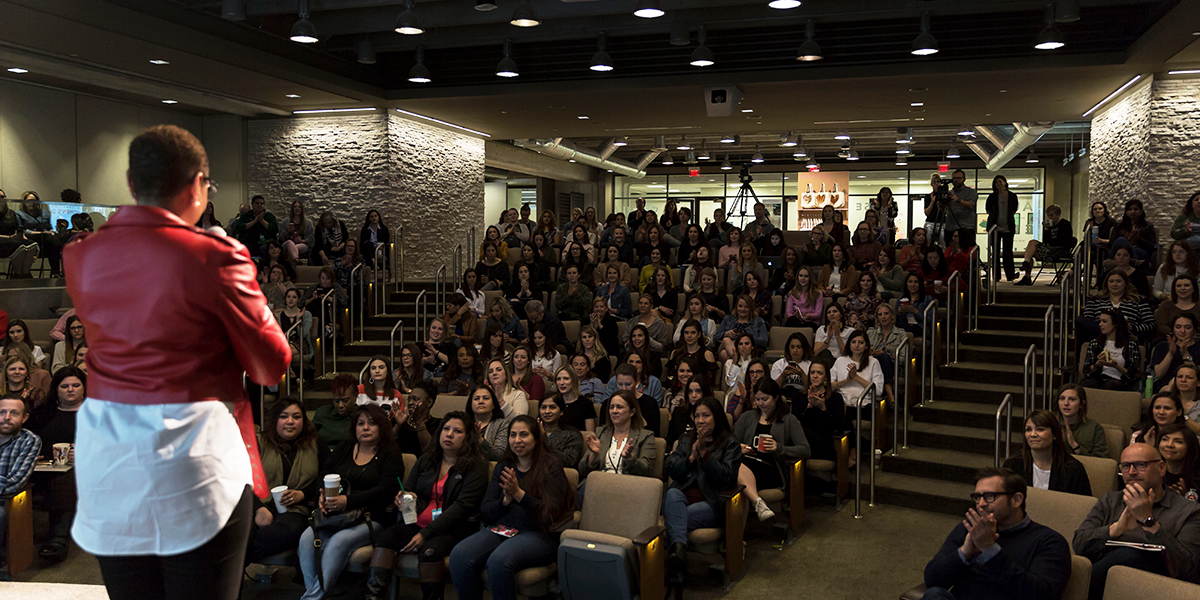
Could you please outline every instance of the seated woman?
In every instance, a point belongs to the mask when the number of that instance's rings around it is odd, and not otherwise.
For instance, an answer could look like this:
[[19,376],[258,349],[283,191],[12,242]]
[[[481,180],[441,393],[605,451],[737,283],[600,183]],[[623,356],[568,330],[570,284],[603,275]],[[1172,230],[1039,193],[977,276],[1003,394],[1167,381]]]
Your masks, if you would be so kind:
[[751,363],[758,361],[759,353],[750,334],[742,332],[737,338],[735,345],[735,354],[727,359],[724,364],[723,382],[727,389],[735,387],[744,376]]
[[521,264],[516,268],[514,278],[503,286],[502,291],[505,299],[510,306],[510,310],[518,320],[517,328],[520,329],[519,319],[527,318],[525,307],[531,301],[536,300],[540,301],[543,296],[542,288],[545,284],[539,284],[534,278],[528,265]]
[[1200,275],[1200,260],[1188,243],[1181,241],[1173,241],[1163,256],[1162,263],[1156,271],[1152,288],[1153,297],[1161,302],[1171,296],[1174,281],[1180,277],[1188,277],[1194,279]]
[[593,284],[597,286],[604,286],[608,280],[608,268],[615,268],[617,272],[617,281],[628,290],[632,290],[637,285],[641,270],[633,270],[629,264],[621,260],[619,247],[610,244],[604,251],[605,260],[596,267],[594,271]]
[[67,334],[64,340],[57,342],[54,346],[50,372],[57,373],[62,367],[69,366],[73,359],[76,348],[87,345],[83,322],[77,316],[73,315],[67,318],[66,324]]
[[890,244],[884,246],[880,251],[875,262],[870,268],[871,272],[876,278],[881,289],[881,293],[886,300],[897,297],[905,291],[904,284],[907,273],[896,263],[894,247]]
[[858,279],[858,274],[850,260],[845,248],[842,244],[836,243],[831,246],[831,261],[822,266],[818,280],[818,286],[827,298],[833,298],[843,295]]
[[573,465],[578,462],[584,451],[584,439],[580,430],[569,423],[565,412],[567,408],[562,397],[556,394],[545,398],[538,406],[540,429],[547,439],[548,447],[557,459],[565,465]]
[[512,271],[515,275],[521,266],[526,266],[530,274],[530,278],[535,284],[535,291],[542,291],[551,280],[550,273],[550,264],[546,255],[535,244],[527,243],[522,246],[522,257],[512,266]]
[[1075,320],[1077,342],[1081,344],[1095,338],[1099,333],[1099,314],[1106,309],[1118,309],[1123,313],[1131,333],[1142,342],[1156,329],[1151,309],[1137,293],[1128,275],[1119,271],[1111,271],[1104,275],[1105,288],[1087,300],[1082,315]]
[[594,433],[588,432],[585,437],[586,451],[577,464],[581,481],[593,471],[644,476],[652,476],[656,453],[655,432],[645,428],[645,420],[641,414],[633,391],[618,391],[608,402],[603,417],[604,424]]
[[769,324],[773,318],[773,297],[770,291],[765,286],[763,276],[755,271],[748,271],[741,279],[742,283],[733,290],[734,296],[746,295],[751,299],[755,306],[759,317]]
[[717,330],[717,322],[710,318],[708,308],[702,295],[693,292],[685,303],[685,311],[678,320],[673,337],[675,343],[680,342],[682,331],[689,321],[694,320],[700,325],[701,334],[706,339],[705,346],[709,345],[707,340],[711,340]]
[[643,293],[650,298],[655,311],[668,323],[677,317],[676,313],[679,296],[678,290],[674,287],[670,271],[666,268],[658,268],[653,273],[651,279]]
[[931,245],[927,250],[919,272],[926,285],[926,294],[930,295],[943,304],[947,301],[948,284],[949,276],[948,267],[941,248]]
[[925,311],[929,305],[934,299],[926,293],[926,285],[920,274],[909,272],[905,279],[905,292],[901,294],[897,305],[898,319],[897,323],[901,328],[919,338],[928,333],[924,327]]
[[289,281],[294,280],[296,275],[294,265],[286,255],[280,243],[274,239],[270,239],[266,245],[266,254],[256,262],[260,282],[267,282],[270,278],[269,276],[272,269],[277,266],[283,270],[284,280]]
[[787,402],[798,402],[804,398],[807,388],[807,375],[815,355],[807,337],[801,333],[797,332],[790,335],[785,343],[784,356],[775,362],[771,367],[770,372],[771,378],[780,388],[781,394]]
[[590,288],[581,282],[579,269],[573,264],[564,267],[566,281],[558,286],[556,297],[556,304],[559,319],[563,321],[579,321],[586,320],[586,316],[590,311],[593,296]]
[[1043,224],[1043,232],[1040,240],[1030,240],[1024,254],[1024,261],[1020,269],[1025,272],[1025,276],[1014,285],[1033,285],[1031,274],[1035,260],[1043,262],[1071,256],[1076,244],[1076,239],[1073,233],[1073,229],[1069,220],[1062,218],[1062,208],[1056,204],[1045,207],[1046,220]]
[[49,361],[43,349],[31,340],[28,333],[28,327],[24,321],[19,319],[9,320],[8,326],[4,340],[4,345],[6,349],[15,344],[23,345],[31,354],[35,364],[28,365],[30,369],[35,368],[44,369],[49,366]]
[[525,392],[528,401],[539,401],[544,397],[546,388],[544,379],[534,372],[532,366],[533,352],[526,346],[522,345],[515,348],[512,355],[512,379],[514,386]]
[[869,269],[875,261],[882,246],[875,236],[870,226],[865,221],[858,224],[855,231],[852,244],[849,250],[850,260],[856,269],[861,272]]
[[503,330],[496,326],[489,326],[485,333],[483,347],[480,351],[479,359],[480,363],[486,366],[493,359],[498,359],[507,364],[511,362],[511,355],[513,350],[513,346],[505,341]]
[[447,296],[445,312],[443,318],[450,330],[450,337],[458,345],[473,345],[477,343],[479,323],[478,318],[472,310],[468,301],[462,294],[454,293]]
[[767,364],[761,361],[754,361],[746,369],[746,376],[734,387],[725,393],[725,411],[733,416],[735,424],[739,418],[754,405],[754,386],[758,385],[758,381],[767,375]]
[[455,361],[447,369],[438,383],[438,393],[450,395],[463,396],[483,382],[484,366],[480,360],[474,345],[465,345],[457,350]]
[[[303,366],[309,363],[315,355],[315,347],[313,343],[313,335],[315,331],[313,314],[306,310],[300,304],[300,290],[290,287],[283,296],[284,302],[276,317],[283,332],[288,335],[288,340],[292,358],[289,377],[305,371]],[[297,327],[295,331],[291,331],[293,327]]]
[[1172,325],[1172,335],[1168,336],[1166,340],[1158,342],[1152,351],[1150,363],[1153,369],[1154,381],[1154,389],[1160,389],[1169,383],[1180,366],[1186,362],[1194,363],[1200,363],[1200,346],[1197,342],[1198,321],[1196,316],[1189,313],[1183,313],[1176,317]]
[[825,297],[818,288],[813,278],[811,267],[802,266],[796,271],[795,282],[785,297],[784,324],[788,327],[809,327],[815,330],[820,326]]
[[552,387],[554,373],[562,367],[565,361],[563,354],[551,343],[544,329],[540,326],[535,326],[531,335],[532,371],[543,379],[543,385],[548,388]]
[[454,291],[463,296],[467,301],[470,309],[476,316],[482,318],[487,316],[487,309],[485,306],[485,296],[479,288],[478,274],[471,268],[467,268],[462,275],[462,286]]
[[591,264],[597,263],[596,250],[592,243],[585,227],[577,224],[572,230],[571,238],[565,244],[563,248],[563,253],[564,259],[572,254],[576,246],[580,249],[579,254]]
[[687,563],[687,534],[694,529],[717,526],[721,522],[724,506],[717,495],[735,486],[742,456],[740,445],[735,438],[718,402],[713,397],[704,397],[691,408],[694,432],[683,437],[664,461],[664,473],[669,477],[669,488],[663,496],[663,515],[670,545],[668,563],[671,579],[678,581],[685,575]]
[[573,266],[577,267],[580,281],[591,281],[594,277],[594,266],[579,244],[572,244],[566,249],[564,249],[564,256],[559,271],[559,283],[566,282],[566,275],[568,267]]
[[727,234],[727,243],[721,246],[716,250],[718,267],[724,269],[731,269],[737,264],[741,250],[742,240],[741,230],[735,226]]
[[738,475],[738,483],[745,486],[747,495],[760,521],[766,521],[776,515],[759,495],[759,489],[783,489],[786,485],[785,463],[810,458],[811,451],[800,422],[790,411],[788,403],[782,399],[780,385],[768,378],[764,378],[754,387],[755,407],[741,415],[733,428],[733,437],[741,444],[742,460]]
[[1090,342],[1084,362],[1084,379],[1080,382],[1083,387],[1098,388],[1113,390],[1131,390],[1136,388],[1138,369],[1141,359],[1139,347],[1135,339],[1131,338],[1123,314],[1118,310],[1109,309],[1102,312],[1099,317],[1100,335]]
[[630,338],[634,330],[640,326],[644,329],[648,336],[651,348],[655,352],[662,352],[664,347],[669,346],[671,337],[671,328],[659,315],[653,307],[653,303],[649,295],[640,295],[637,301],[635,314],[626,321],[626,330],[625,337],[622,341],[628,350],[630,346]]
[[737,260],[731,264],[727,274],[727,280],[729,287],[740,286],[745,280],[746,274],[753,273],[758,276],[758,288],[765,290],[766,270],[759,262],[756,248],[751,242],[747,241],[742,243]]
[[1191,431],[1200,437],[1200,395],[1197,390],[1200,383],[1200,368],[1193,363],[1186,363],[1176,370],[1176,375],[1171,384],[1161,390],[1170,393],[1179,400],[1185,415],[1185,422]]
[[870,271],[860,272],[853,287],[847,291],[845,308],[847,325],[854,329],[868,329],[874,326],[876,309],[883,303],[882,297],[876,288],[877,284],[875,276]]
[[1192,502],[1200,502],[1200,443],[1195,435],[1183,424],[1169,424],[1160,429],[1157,446],[1167,466],[1167,471],[1163,478],[1163,487],[1174,491]]
[[594,297],[605,300],[610,313],[616,317],[627,320],[632,314],[632,303],[629,288],[621,283],[619,270],[613,263],[603,267],[605,280],[594,289]]
[[558,546],[556,527],[571,519],[576,506],[575,492],[569,485],[562,465],[550,450],[534,419],[522,414],[513,421],[509,438],[509,449],[496,466],[482,503],[480,517],[486,528],[458,543],[451,552],[449,567],[454,586],[460,600],[482,600],[484,590],[478,573],[486,568],[489,589],[494,600],[515,600],[517,596],[516,573],[523,569],[555,562]]
[[683,273],[683,289],[685,293],[691,293],[696,291],[700,286],[702,276],[705,270],[713,270],[715,283],[716,261],[707,246],[695,249],[695,259],[690,261],[681,260],[681,268],[685,267]]
[[[843,309],[836,302],[832,302],[825,307],[825,319],[827,324],[819,328],[814,334],[814,353],[818,356],[818,360],[824,360],[830,368],[836,360],[848,353],[848,341],[853,329],[845,326],[843,318]],[[820,356],[827,351],[827,356]]]
[[[491,358],[485,366],[485,372],[486,382],[498,396],[497,401],[505,417],[510,419],[521,414],[528,414],[528,407],[529,397],[526,391],[518,385],[506,362],[497,358]],[[522,348],[523,353],[528,351]]]
[[[486,255],[486,246],[490,243],[496,246],[498,250],[497,255],[506,259],[508,254],[508,244],[502,240],[499,228],[494,225],[490,225],[485,231],[485,236],[481,244],[479,254],[479,260],[483,261]],[[480,283],[486,283],[482,278]]]
[[[1131,249],[1128,247],[1122,247],[1117,249],[1113,254],[1113,263],[1112,270],[1118,270],[1128,275],[1136,290],[1141,297],[1147,299],[1151,298],[1151,288],[1147,278],[1147,273],[1141,269],[1133,266]],[[1099,289],[1101,282],[1095,286]]]
[[763,319],[758,316],[757,309],[753,301],[749,296],[742,295],[735,298],[734,314],[727,315],[721,322],[716,335],[710,343],[717,350],[719,361],[734,359],[738,353],[736,346],[737,341],[743,333],[750,335],[754,346],[760,351],[767,349],[769,333],[767,325]]
[[[586,355],[590,366],[590,370],[594,372],[594,376],[602,381],[607,381],[612,369],[612,365],[608,348],[604,342],[601,332],[597,330],[595,326],[589,324],[583,326],[580,330],[579,346],[576,350],[576,355]],[[604,324],[605,329],[612,325],[613,338],[615,339],[615,323]]]
[[716,283],[716,275],[713,269],[705,269],[700,275],[700,284],[696,291],[704,300],[708,308],[708,316],[719,324],[728,314],[729,308],[729,300]]
[[973,228],[960,228],[951,233],[948,245],[944,252],[947,266],[948,274],[960,273],[965,285],[967,272],[970,267],[970,254],[975,245],[975,238]]
[[390,419],[378,405],[369,404],[356,407],[353,417],[354,437],[341,443],[320,470],[319,481],[327,475],[336,474],[341,478],[342,493],[328,498],[323,488],[319,491],[318,509],[327,519],[359,509],[372,515],[372,520],[339,530],[331,535],[321,534],[321,553],[319,564],[314,540],[319,536],[311,526],[301,535],[298,547],[298,556],[306,590],[301,600],[320,600],[332,589],[351,554],[359,548],[370,543],[370,539],[390,525],[386,508],[399,490],[399,481],[404,475],[404,463],[399,452],[393,445]]
[[1086,390],[1082,385],[1066,384],[1059,388],[1054,410],[1062,429],[1067,450],[1072,454],[1108,458],[1109,454],[1106,435],[1102,425],[1093,419],[1087,418],[1087,399]]
[[[318,332],[318,335],[323,335],[327,340],[332,334],[332,316],[337,309],[348,306],[349,298],[344,288],[336,282],[336,278],[333,268],[328,266],[321,269],[318,276],[318,283],[310,289],[304,308],[313,315],[314,320],[324,324],[325,332]],[[329,294],[331,303],[324,305],[326,310],[322,311],[323,300]]]
[[25,358],[18,356],[11,356],[5,360],[4,375],[0,382],[0,396],[9,397],[18,396],[27,402],[27,406],[32,410],[40,409],[47,401],[47,396],[40,387],[33,385],[30,375],[30,369]]
[[[568,365],[557,370],[554,375],[554,392],[546,398],[557,398],[563,412],[563,424],[571,427],[580,432],[591,432],[595,430],[596,424],[596,413],[593,397],[583,395],[580,390],[578,379],[572,367]],[[571,462],[566,464],[575,464]]]
[[[699,379],[691,378],[684,383],[673,397],[667,399],[670,418],[668,423],[667,442],[668,446],[673,445],[680,438],[693,430],[692,409],[699,400],[712,394],[709,389]],[[684,364],[680,364],[680,369],[684,369]]]
[[315,242],[309,253],[310,265],[330,265],[344,254],[345,244],[350,238],[345,224],[334,215],[332,211],[325,211],[320,216],[316,230]]
[[369,360],[367,369],[368,382],[358,386],[358,396],[356,400],[357,405],[372,404],[380,406],[392,415],[403,414],[404,406],[402,395],[396,387],[387,358],[381,355],[376,355]]
[[1159,393],[1152,397],[1147,412],[1139,423],[1133,425],[1130,443],[1143,443],[1156,446],[1159,435],[1158,430],[1170,424],[1185,422],[1182,405],[1178,398],[1168,393]]
[[897,257],[897,263],[906,271],[910,273],[919,273],[925,254],[927,247],[927,233],[923,227],[916,227],[910,233],[909,240],[909,244],[901,248]]
[[[585,354],[578,353],[571,358],[570,365],[575,374],[578,381],[581,395],[592,396],[594,403],[602,403],[608,399],[608,395],[605,389],[604,381],[593,371],[591,359]],[[607,357],[602,360],[606,365],[610,364]]]
[[287,486],[277,505],[268,498],[265,502],[254,497],[254,520],[246,553],[246,564],[253,563],[285,551],[296,549],[302,535],[309,524],[309,516],[318,499],[322,484],[320,474],[322,465],[328,464],[331,453],[327,446],[321,443],[314,425],[308,418],[303,402],[294,397],[284,397],[272,405],[265,419],[267,425],[259,435],[259,451],[268,487]]
[[[834,390],[840,392],[848,409],[855,409],[869,386],[874,386],[877,399],[884,393],[884,374],[879,362],[870,352],[869,343],[866,333],[861,330],[853,330],[846,344],[847,353],[838,358],[831,370],[831,384]],[[863,404],[865,416],[872,414],[869,404]]]
[[499,242],[499,247],[495,241],[488,240],[483,243],[482,255],[480,260],[474,268],[479,277],[480,289],[485,291],[505,289],[505,284],[511,280],[511,270],[506,260],[507,250],[503,242]]
[[427,379],[426,372],[421,360],[421,349],[416,343],[402,345],[400,353],[400,363],[393,373],[393,379],[398,390],[403,394],[407,394],[419,381]]
[[597,297],[593,299],[587,321],[580,330],[581,342],[584,329],[591,330],[592,337],[596,338],[595,345],[602,348],[607,355],[614,355],[619,353],[621,347],[618,334],[619,324],[618,319],[611,312],[606,299]]
[[497,297],[492,300],[488,309],[487,327],[497,326],[504,332],[506,344],[516,345],[526,338],[526,333],[514,308],[513,304],[503,297]]
[[1200,290],[1195,279],[1189,276],[1182,275],[1175,278],[1172,283],[1170,296],[1153,312],[1158,335],[1165,338],[1172,334],[1172,324],[1178,315],[1186,312],[1196,315],[1200,320]]
[[[664,389],[661,381],[657,376],[649,374],[646,365],[647,360],[642,353],[630,351],[624,354],[618,364],[613,377],[606,383],[606,391],[610,398],[619,390],[619,378],[624,366],[628,366],[635,370],[634,376],[633,387],[642,394],[652,397],[658,406],[664,406]],[[661,370],[661,359],[658,363]],[[648,423],[653,419],[647,418]]]
[[627,337],[625,348],[627,352],[641,354],[643,362],[650,375],[663,379],[663,369],[661,349],[656,340],[652,337],[648,328],[643,324],[638,323],[627,328]]
[[499,460],[508,450],[507,446],[509,429],[512,419],[506,418],[498,403],[497,394],[489,385],[482,385],[471,392],[464,412],[470,412],[474,418],[474,427],[480,432],[480,442],[481,454],[488,460]]
[[832,257],[832,245],[835,241],[830,239],[822,227],[814,227],[810,233],[810,239],[803,249],[802,264],[816,268],[820,268],[831,263]]
[[811,448],[813,459],[837,461],[836,448],[833,440],[842,434],[846,429],[844,400],[830,386],[827,367],[823,363],[813,362],[808,369],[808,387],[805,397],[793,403],[793,410],[801,424]]
[[[26,421],[26,427],[41,439],[41,457],[53,458],[53,445],[61,443],[73,444],[67,462],[74,463],[74,449],[76,426],[76,416],[86,397],[86,374],[77,368],[66,366],[56,371],[51,383],[52,401],[46,403]],[[63,477],[53,474],[35,473],[31,480],[32,485],[48,490],[49,503],[46,507],[49,511],[50,538],[39,549],[38,555],[52,564],[67,559],[70,531],[74,519],[78,497],[73,476]],[[298,538],[299,530],[291,542],[293,548]]]
[[1024,432],[1026,443],[1022,445],[1021,455],[1007,459],[1003,466],[1024,477],[1030,486],[1035,488],[1089,496],[1092,492],[1086,469],[1067,449],[1058,419],[1051,412],[1039,409],[1032,412],[1027,419]]
[[[769,286],[773,294],[780,295],[786,294],[796,282],[796,276],[803,265],[800,253],[795,247],[787,246],[783,248],[781,256],[782,264],[771,274]],[[810,266],[810,285],[815,286],[816,279]]]

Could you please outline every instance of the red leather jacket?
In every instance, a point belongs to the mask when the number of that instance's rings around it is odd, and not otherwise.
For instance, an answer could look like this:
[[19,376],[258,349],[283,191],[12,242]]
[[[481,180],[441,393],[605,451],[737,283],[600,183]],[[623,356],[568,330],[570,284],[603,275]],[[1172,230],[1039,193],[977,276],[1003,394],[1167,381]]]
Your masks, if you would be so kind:
[[233,402],[242,432],[255,467],[255,484],[259,483],[258,455],[252,424],[248,422],[249,406],[242,382],[243,370],[254,383],[276,385],[281,379],[290,360],[290,349],[256,281],[256,270],[245,247],[234,239],[208,233],[180,220],[176,215],[158,207],[137,205],[121,207],[96,233],[79,235],[63,249],[63,259],[68,291],[88,332],[89,397],[127,404],[166,404],[215,400]]

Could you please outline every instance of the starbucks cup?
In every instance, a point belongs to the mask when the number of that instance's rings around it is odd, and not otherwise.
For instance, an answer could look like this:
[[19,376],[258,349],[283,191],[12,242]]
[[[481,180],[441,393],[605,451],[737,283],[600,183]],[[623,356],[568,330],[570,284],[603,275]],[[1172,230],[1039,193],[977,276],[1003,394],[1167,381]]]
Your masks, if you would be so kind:
[[324,489],[326,498],[331,498],[340,494],[341,490],[341,477],[337,474],[329,474],[324,477]]
[[287,512],[287,508],[281,502],[282,494],[289,489],[287,485],[283,485],[272,488],[270,491],[278,513],[282,514]]
[[405,524],[410,525],[416,523],[417,519],[416,502],[416,496],[410,492],[403,494],[401,501],[401,513]]

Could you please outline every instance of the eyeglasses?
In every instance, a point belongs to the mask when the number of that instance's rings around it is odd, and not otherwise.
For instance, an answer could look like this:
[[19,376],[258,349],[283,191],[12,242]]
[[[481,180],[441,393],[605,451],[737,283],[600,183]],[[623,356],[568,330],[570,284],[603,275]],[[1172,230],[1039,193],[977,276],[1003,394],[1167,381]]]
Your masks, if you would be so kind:
[[998,496],[1007,496],[1012,494],[1006,492],[986,492],[982,493],[971,493],[969,496],[973,503],[978,503],[981,498],[988,504],[994,503]]
[[219,185],[217,181],[207,176],[203,176],[203,180],[207,183],[208,195],[210,198],[214,196],[218,193],[219,189]]
[[1118,466],[1121,472],[1135,471],[1142,472],[1146,471],[1149,466],[1161,462],[1161,458],[1160,460],[1148,461],[1120,462]]

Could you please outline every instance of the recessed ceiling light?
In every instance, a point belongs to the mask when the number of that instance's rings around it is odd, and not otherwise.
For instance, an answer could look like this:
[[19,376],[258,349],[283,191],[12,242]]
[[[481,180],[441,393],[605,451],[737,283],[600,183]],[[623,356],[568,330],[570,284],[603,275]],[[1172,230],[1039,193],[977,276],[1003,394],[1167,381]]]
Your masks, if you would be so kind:
[[292,99],[300,98],[301,96],[297,94],[286,94],[286,97],[289,98],[294,98]]
[[1195,74],[1200,73],[1200,69],[1193,69],[1191,70],[1180,70],[1170,71],[1167,73],[1171,75],[1190,74]]
[[9,70],[7,71],[12,73],[21,74],[28,73],[28,70],[26,69],[14,67],[15,68],[10,68],[6,70]]
[[590,118],[586,115],[579,115],[577,118],[580,120],[587,120]]
[[162,100],[162,103],[167,104],[176,104],[179,102],[178,101],[170,99],[166,99]]
[[170,64],[170,62],[165,60],[159,59],[153,59],[149,61],[149,62],[156,65],[166,65]]
[[912,107],[923,107],[925,103],[921,102],[913,102],[909,104]]
[[1001,89],[1000,88],[999,93],[1007,93],[1008,90],[1006,89]]
[[744,113],[752,113],[754,112],[753,109],[741,109],[741,112]]

